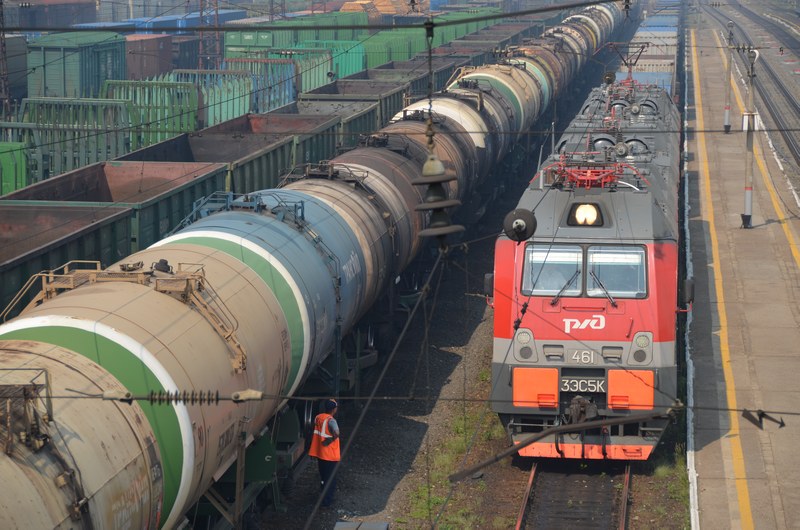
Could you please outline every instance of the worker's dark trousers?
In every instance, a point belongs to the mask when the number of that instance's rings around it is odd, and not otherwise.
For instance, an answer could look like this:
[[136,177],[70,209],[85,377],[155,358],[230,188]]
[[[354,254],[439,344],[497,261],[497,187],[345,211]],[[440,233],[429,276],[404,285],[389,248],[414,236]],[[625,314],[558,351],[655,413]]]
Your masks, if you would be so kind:
[[320,479],[321,479],[321,489],[323,489],[328,481],[330,481],[330,486],[322,502],[323,506],[328,506],[332,503],[334,495],[336,483],[336,477],[331,477],[336,466],[337,462],[318,459]]

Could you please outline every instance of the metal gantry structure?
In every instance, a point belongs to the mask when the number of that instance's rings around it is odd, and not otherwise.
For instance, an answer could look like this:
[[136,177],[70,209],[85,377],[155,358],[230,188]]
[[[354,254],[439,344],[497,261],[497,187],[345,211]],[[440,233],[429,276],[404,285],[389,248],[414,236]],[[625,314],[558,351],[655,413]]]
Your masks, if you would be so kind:
[[[220,42],[221,36],[219,31],[215,31],[211,38],[206,31],[201,34],[200,45],[199,61],[198,68],[201,69],[212,68],[219,69],[221,62],[221,52],[222,48]],[[213,10],[214,20],[214,27],[219,28],[219,5],[218,0],[200,0],[199,4],[200,8],[200,23],[201,27],[205,24],[206,14]]]

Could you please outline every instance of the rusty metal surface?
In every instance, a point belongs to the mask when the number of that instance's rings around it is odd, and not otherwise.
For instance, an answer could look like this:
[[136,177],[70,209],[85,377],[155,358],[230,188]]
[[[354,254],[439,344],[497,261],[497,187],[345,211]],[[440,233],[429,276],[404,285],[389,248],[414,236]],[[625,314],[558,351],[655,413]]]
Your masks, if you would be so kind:
[[[154,436],[139,405],[85,398],[107,390],[124,391],[122,385],[96,364],[72,352],[43,343],[23,341],[0,341],[0,362],[4,366],[18,366],[24,370],[0,370],[0,383],[8,388],[16,385],[43,384],[45,371],[51,387],[53,421],[44,421],[45,409],[39,405],[40,424],[48,439],[38,451],[19,442],[15,443],[10,454],[0,454],[0,475],[7,484],[14,484],[13,488],[5,487],[0,498],[0,528],[81,528],[90,513],[95,528],[154,527],[161,505],[161,482],[159,473],[160,465],[157,448],[153,445]],[[76,470],[72,478],[63,475],[68,468]],[[17,433],[23,426],[18,421],[13,430]],[[70,507],[77,504],[83,508],[73,511]]]
[[0,271],[9,265],[11,260],[18,261],[38,249],[44,251],[68,240],[77,240],[97,231],[99,227],[128,216],[131,210],[123,207],[109,207],[101,209],[79,206],[69,207],[8,205],[0,202]]
[[5,196],[5,200],[42,200],[135,203],[141,203],[165,193],[205,175],[219,171],[224,165],[220,163],[166,162],[152,162],[147,164],[113,161],[91,165],[41,182]]
[[321,122],[319,115],[295,115],[271,113],[267,114],[248,114],[222,123],[204,130],[204,134],[209,133],[224,133],[228,132],[241,133],[250,133],[275,135],[275,141],[286,134],[310,134],[334,125],[339,120],[333,116]]

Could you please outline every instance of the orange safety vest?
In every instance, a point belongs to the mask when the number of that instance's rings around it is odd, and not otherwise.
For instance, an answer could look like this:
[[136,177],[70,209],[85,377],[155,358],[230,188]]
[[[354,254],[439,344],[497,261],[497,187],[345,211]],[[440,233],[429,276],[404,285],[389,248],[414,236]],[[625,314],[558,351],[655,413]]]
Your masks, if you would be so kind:
[[333,442],[326,446],[321,442],[333,437],[328,428],[328,421],[334,417],[326,413],[322,413],[316,416],[315,421],[314,430],[309,451],[309,455],[327,461],[340,461],[340,447],[339,438],[336,438]]

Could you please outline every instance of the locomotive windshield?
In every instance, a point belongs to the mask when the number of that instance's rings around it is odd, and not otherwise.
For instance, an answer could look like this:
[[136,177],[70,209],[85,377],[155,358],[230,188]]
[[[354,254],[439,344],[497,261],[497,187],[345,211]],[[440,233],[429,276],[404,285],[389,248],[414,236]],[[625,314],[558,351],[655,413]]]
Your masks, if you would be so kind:
[[593,246],[587,249],[587,268],[594,273],[587,278],[587,295],[591,297],[604,297],[608,294],[616,298],[644,298],[646,294],[646,283],[644,249],[640,247]]
[[641,247],[629,246],[591,246],[534,244],[526,248],[522,285],[522,295],[570,297],[582,296],[595,297],[632,298],[644,298],[647,292],[646,283],[645,249]]
[[575,296],[580,295],[582,288],[582,271],[583,263],[581,247],[576,245],[537,245],[527,247],[526,252],[522,290],[523,294],[530,295],[555,295],[559,293],[563,296]]

